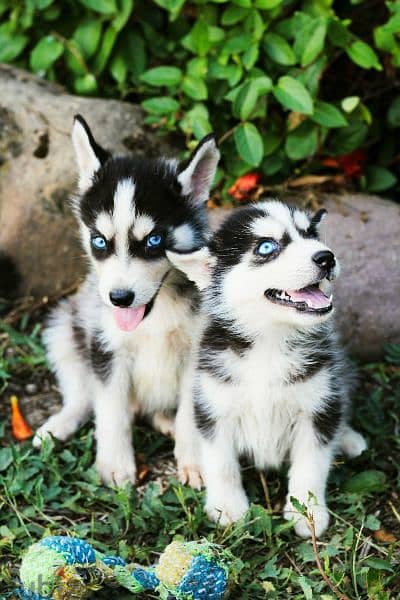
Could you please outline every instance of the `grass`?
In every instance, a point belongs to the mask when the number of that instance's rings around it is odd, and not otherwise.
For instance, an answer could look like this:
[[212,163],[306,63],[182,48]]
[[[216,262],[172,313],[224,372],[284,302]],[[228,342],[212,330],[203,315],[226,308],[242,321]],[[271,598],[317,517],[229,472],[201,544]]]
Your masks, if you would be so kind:
[[[192,540],[205,536],[231,551],[235,558],[230,597],[240,599],[280,598],[325,600],[339,597],[352,599],[394,600],[400,598],[400,501],[399,492],[400,470],[400,347],[390,346],[383,362],[360,366],[360,388],[355,402],[354,425],[368,438],[369,450],[356,460],[348,462],[339,457],[330,477],[328,500],[332,521],[328,533],[315,545],[295,537],[292,525],[281,518],[286,486],[285,473],[268,473],[264,479],[251,468],[244,468],[245,485],[253,504],[244,520],[229,528],[220,528],[208,521],[202,509],[203,495],[179,484],[173,477],[164,480],[162,488],[155,481],[145,481],[137,488],[111,489],[100,485],[93,467],[94,453],[93,427],[89,425],[81,429],[67,444],[50,441],[39,452],[33,450],[30,442],[16,443],[11,442],[9,418],[9,396],[27,383],[49,377],[40,341],[39,325],[31,325],[28,317],[24,317],[16,329],[0,324],[0,374],[1,382],[0,425],[0,598],[8,597],[17,583],[21,556],[30,544],[49,534],[74,534],[85,538],[101,550],[108,550],[145,565],[152,564],[170,541],[177,535]],[[149,468],[151,475],[156,465],[172,457],[172,443],[143,425],[134,430],[135,445],[143,473]],[[117,596],[122,600],[131,596],[122,593]],[[24,410],[29,421],[29,403]],[[341,592],[332,591],[332,584]]]

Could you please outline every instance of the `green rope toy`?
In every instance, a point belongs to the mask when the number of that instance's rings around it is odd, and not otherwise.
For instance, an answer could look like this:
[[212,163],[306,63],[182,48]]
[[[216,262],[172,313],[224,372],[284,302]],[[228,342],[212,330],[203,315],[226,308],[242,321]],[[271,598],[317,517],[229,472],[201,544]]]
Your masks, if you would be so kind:
[[217,547],[206,541],[196,542],[171,542],[162,554],[157,565],[150,568],[130,566],[120,557],[102,554],[82,539],[63,536],[50,536],[31,546],[23,559],[20,570],[20,578],[22,586],[14,595],[22,600],[84,600],[94,592],[108,586],[125,588],[134,594],[146,591],[157,591],[162,600],[220,600],[224,597],[228,583],[228,567]]

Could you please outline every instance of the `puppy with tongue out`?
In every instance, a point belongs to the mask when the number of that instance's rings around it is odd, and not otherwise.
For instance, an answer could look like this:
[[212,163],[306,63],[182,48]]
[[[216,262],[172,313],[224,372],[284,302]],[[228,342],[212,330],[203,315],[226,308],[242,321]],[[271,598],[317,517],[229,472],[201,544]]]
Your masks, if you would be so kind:
[[137,479],[131,427],[134,415],[146,415],[163,433],[173,433],[174,415],[187,369],[193,332],[197,318],[196,305],[197,292],[194,285],[167,260],[166,251],[191,252],[203,246],[208,236],[206,205],[219,157],[213,134],[205,137],[187,160],[179,161],[168,158],[148,159],[135,155],[113,156],[98,144],[84,119],[78,115],[74,122],[72,136],[79,172],[78,191],[72,202],[90,267],[86,279],[76,294],[59,305],[53,312],[44,335],[49,360],[56,372],[63,397],[63,406],[60,412],[50,417],[37,432],[33,444],[38,447],[49,434],[63,441],[72,434],[93,414],[95,419],[97,449],[96,464],[101,480],[117,486]]
[[[365,443],[361,435],[351,429],[347,422],[352,375],[335,330],[331,282],[339,273],[337,257],[319,238],[319,229],[325,210],[312,215],[276,201],[264,201],[236,211],[224,221],[207,246],[193,253],[168,252],[169,259],[202,289],[202,326],[194,354],[193,394],[191,400],[180,405],[177,420],[176,442],[179,471],[190,473],[190,481],[196,481],[201,474],[207,489],[205,508],[210,518],[225,525],[242,517],[248,507],[248,500],[241,481],[239,459],[243,454],[260,469],[277,468],[286,460],[290,463],[287,499],[283,517],[295,521],[295,530],[302,538],[311,536],[309,520],[297,511],[292,498],[306,505],[313,518],[316,535],[320,536],[328,526],[329,516],[325,501],[325,491],[328,474],[335,454],[341,451],[351,457],[363,451]],[[191,445],[192,456],[178,451]]]

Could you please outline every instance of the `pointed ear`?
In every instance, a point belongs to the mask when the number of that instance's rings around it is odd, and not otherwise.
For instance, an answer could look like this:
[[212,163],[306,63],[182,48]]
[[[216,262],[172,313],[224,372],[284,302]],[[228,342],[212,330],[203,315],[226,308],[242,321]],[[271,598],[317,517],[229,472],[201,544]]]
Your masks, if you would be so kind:
[[169,251],[166,252],[168,258],[173,265],[187,276],[189,280],[194,282],[201,291],[209,285],[211,277],[211,269],[215,262],[215,258],[210,253],[208,247],[204,247],[199,250],[189,253],[180,253]]
[[90,187],[93,176],[111,155],[96,142],[88,125],[81,115],[74,116],[74,122],[72,130],[72,140],[76,155],[79,173],[79,190],[82,194]]
[[323,209],[318,210],[313,216],[310,221],[310,224],[308,228],[308,232],[313,235],[314,235],[318,234],[320,226],[322,222],[327,214],[327,210],[325,208],[321,208]]
[[214,134],[209,134],[201,140],[196,148],[188,160],[184,161],[178,166],[177,173],[177,177],[178,181],[181,185],[183,195],[188,196],[194,203],[199,204],[206,202],[209,196],[209,192],[214,179],[217,166],[220,157],[220,153],[217,147]]

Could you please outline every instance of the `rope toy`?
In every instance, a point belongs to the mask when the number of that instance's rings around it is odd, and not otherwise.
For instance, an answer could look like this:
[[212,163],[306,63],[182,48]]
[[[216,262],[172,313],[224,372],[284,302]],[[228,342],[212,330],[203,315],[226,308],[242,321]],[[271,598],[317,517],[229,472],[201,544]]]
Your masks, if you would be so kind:
[[121,586],[134,594],[146,591],[157,591],[162,600],[219,600],[223,598],[228,584],[228,567],[222,551],[208,541],[194,542],[183,542],[175,541],[168,545],[155,566],[146,568],[129,565],[119,556],[105,555],[95,550],[92,545],[81,539],[64,536],[50,536],[31,546],[24,557],[20,569],[21,588],[16,591],[16,597],[22,600],[83,600],[90,597],[92,593],[106,586],[116,587]]

